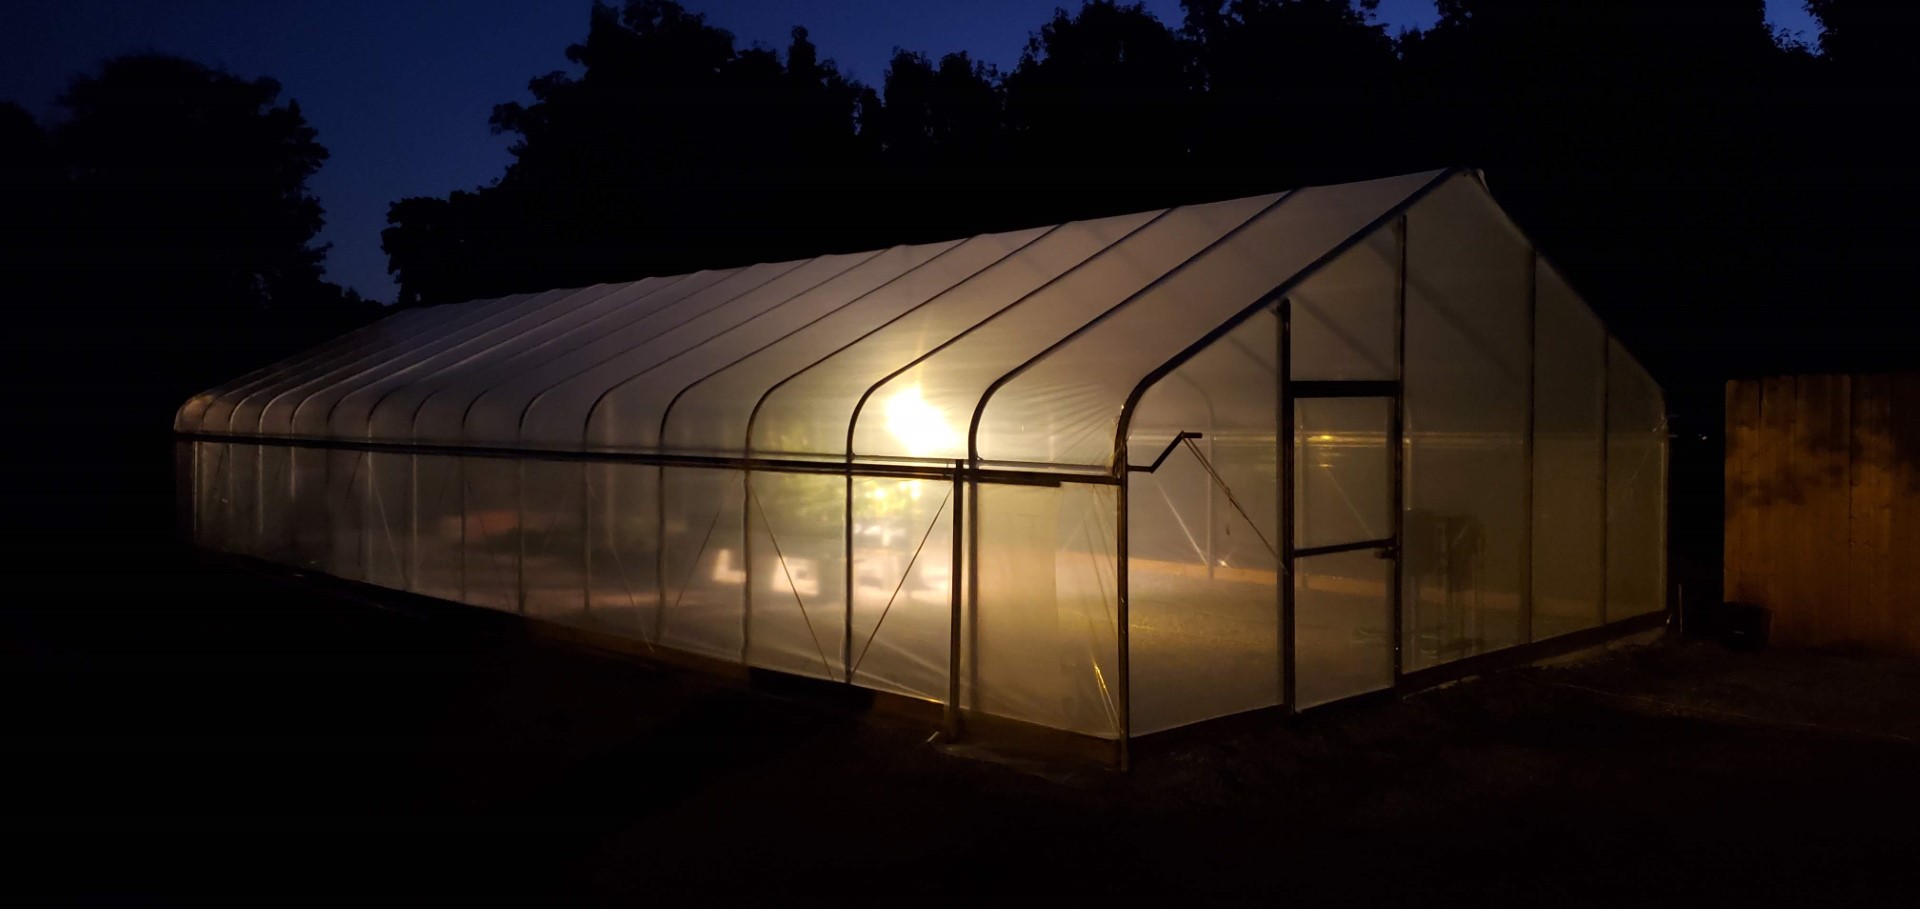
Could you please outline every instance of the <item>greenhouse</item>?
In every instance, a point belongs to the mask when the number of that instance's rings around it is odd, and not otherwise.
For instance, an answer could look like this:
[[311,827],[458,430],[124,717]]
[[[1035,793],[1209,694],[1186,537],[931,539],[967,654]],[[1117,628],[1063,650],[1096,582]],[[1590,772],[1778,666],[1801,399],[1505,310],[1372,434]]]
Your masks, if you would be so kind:
[[1496,654],[1618,633],[1665,618],[1666,438],[1662,391],[1495,203],[1477,173],[1453,169],[930,243],[407,310],[191,399],[175,419],[194,539],[201,547],[620,638],[639,648],[812,677],[942,706],[951,733],[1001,724],[1125,748],[1129,739],[1247,710],[1308,708],[1372,692],[1405,689]]

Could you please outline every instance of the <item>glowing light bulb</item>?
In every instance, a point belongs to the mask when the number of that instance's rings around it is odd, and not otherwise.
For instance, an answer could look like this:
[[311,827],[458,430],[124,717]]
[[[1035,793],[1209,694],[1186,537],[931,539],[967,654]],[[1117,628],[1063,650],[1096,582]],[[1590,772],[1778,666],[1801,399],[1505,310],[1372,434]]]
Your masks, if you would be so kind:
[[885,411],[887,429],[905,448],[910,456],[920,457],[949,453],[957,446],[958,438],[948,425],[941,410],[923,399],[919,385],[914,385],[894,393],[886,402]]

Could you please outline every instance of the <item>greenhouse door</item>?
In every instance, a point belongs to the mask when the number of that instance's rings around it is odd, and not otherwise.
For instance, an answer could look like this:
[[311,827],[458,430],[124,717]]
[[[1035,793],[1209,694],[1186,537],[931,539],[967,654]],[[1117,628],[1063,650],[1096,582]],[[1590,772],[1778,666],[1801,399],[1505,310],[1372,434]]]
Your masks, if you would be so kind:
[[1398,528],[1396,523],[1400,426],[1397,383],[1388,381],[1293,381],[1283,387],[1282,414],[1293,424],[1292,443],[1280,457],[1282,506],[1292,517],[1283,521],[1283,550],[1288,584],[1281,584],[1289,702],[1297,710],[1394,686],[1395,604],[1397,593]]

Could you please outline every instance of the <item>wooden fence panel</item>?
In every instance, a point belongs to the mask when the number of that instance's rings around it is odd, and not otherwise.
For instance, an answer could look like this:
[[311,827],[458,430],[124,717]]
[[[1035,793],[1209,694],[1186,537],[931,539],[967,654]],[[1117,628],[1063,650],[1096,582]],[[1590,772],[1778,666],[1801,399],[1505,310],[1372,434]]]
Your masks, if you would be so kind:
[[1755,453],[1761,442],[1761,382],[1726,382],[1726,550],[1724,586],[1728,600],[1739,602],[1757,602],[1766,596],[1766,582],[1758,555],[1763,509],[1746,504],[1759,482],[1759,458]]
[[1920,656],[1920,374],[1782,377],[1728,383],[1727,424],[1724,586],[1728,599],[1763,604],[1773,611],[1773,640],[1786,645],[1847,647]]
[[1888,595],[1880,613],[1883,622],[1892,629],[1890,639],[1904,642],[1898,651],[1920,655],[1920,372],[1902,373],[1891,380],[1890,424],[1887,435],[1893,441],[1888,491],[1889,557],[1885,562],[1889,572]]

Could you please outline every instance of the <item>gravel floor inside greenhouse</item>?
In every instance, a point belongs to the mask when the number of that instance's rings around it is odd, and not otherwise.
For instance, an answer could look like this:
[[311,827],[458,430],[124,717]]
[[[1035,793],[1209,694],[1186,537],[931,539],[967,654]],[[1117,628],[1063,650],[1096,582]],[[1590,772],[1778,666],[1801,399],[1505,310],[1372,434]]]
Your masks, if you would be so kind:
[[1552,905],[1817,899],[1837,905],[1908,904],[1915,885],[1910,833],[1920,800],[1920,664],[1841,654],[1731,651],[1711,643],[1667,643],[1502,674],[1395,701],[1339,708],[1146,753],[1132,772],[1013,760],[929,744],[927,728],[803,699],[785,699],[443,618],[382,609],[163,549],[80,583],[33,578],[6,614],[5,691],[13,782],[6,800],[13,888],[81,895],[309,894],[344,891],[837,904],[942,902],[995,892],[1020,901],[1244,898],[1411,904],[1540,900]]

